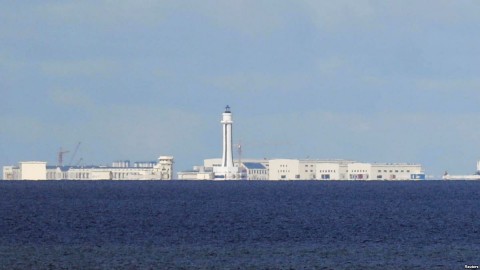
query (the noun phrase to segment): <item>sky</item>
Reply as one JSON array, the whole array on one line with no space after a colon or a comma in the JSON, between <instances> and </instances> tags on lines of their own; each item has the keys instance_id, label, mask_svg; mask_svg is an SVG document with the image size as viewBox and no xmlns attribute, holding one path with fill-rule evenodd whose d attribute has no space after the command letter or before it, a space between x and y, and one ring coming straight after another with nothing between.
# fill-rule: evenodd
<instances>
[{"instance_id":1,"label":"sky","mask_svg":"<svg viewBox=\"0 0 480 270\"><path fill-rule=\"evenodd\" d=\"M234 120L234 142L242 144L244 158L274 158L349 159L366 162L397 162L422 163L427 174L441 176L446 169L451 173L472 173L480 156L480 130L475 125L480 122L480 1L457 0L453 1L375 1L251 0L155 1L151 0L17 1L0 0L0 167L27 160L41 160L55 166L59 147L71 151L65 155L65 164L108 164L115 160L154 160L161 155L174 155L176 171L190 169L207 158L221 157L221 114L227 104L231 106ZM73 151L78 142L82 142L75 157Z\"/></svg>"}]
</instances>

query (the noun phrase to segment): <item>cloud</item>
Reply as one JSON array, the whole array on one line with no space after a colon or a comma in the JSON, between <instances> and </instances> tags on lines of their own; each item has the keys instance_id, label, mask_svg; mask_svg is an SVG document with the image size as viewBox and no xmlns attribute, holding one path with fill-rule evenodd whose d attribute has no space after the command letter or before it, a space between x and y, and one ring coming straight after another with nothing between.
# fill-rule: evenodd
<instances>
[{"instance_id":1,"label":"cloud","mask_svg":"<svg viewBox=\"0 0 480 270\"><path fill-rule=\"evenodd\" d=\"M95 59L95 60L53 61L44 62L40 63L40 70L45 74L50 76L61 77L66 77L89 76L87 77L96 76L109 76L113 74L118 71L118 64L113 61L107 60L101 60Z\"/></svg>"},{"instance_id":2,"label":"cloud","mask_svg":"<svg viewBox=\"0 0 480 270\"><path fill-rule=\"evenodd\" d=\"M209 0L199 2L197 1L190 1L188 5L184 5L184 7L199 13L210 19L218 25L229 28L249 36L260 37L263 35L267 35L279 29L287 23L288 11L291 6L288 2L282 1L259 1L251 0L233 1L229 0L225 1Z\"/></svg>"},{"instance_id":3,"label":"cloud","mask_svg":"<svg viewBox=\"0 0 480 270\"><path fill-rule=\"evenodd\" d=\"M205 128L211 126L204 121L204 116L200 113L194 113L179 109L169 109L156 106L136 105L100 105L93 109L91 113L92 117L90 121L84 124L81 134L86 144L91 144L100 148L95 151L104 151L104 159L119 158L129 158L140 159L150 157L154 159L159 155L174 155L176 159L180 160L179 164L182 169L188 168L196 159L201 159L204 155L208 155L210 143L207 139L211 139L211 131ZM213 126L218 123L216 121L212 121Z\"/></svg>"},{"instance_id":4,"label":"cloud","mask_svg":"<svg viewBox=\"0 0 480 270\"><path fill-rule=\"evenodd\" d=\"M239 73L234 73L226 75L214 77L209 80L210 83L219 89L237 94L251 94L270 93L274 92L278 93L282 92L295 91L292 89L300 80L294 76L296 75L291 75L284 77L274 74L248 72L243 72Z\"/></svg>"},{"instance_id":5,"label":"cloud","mask_svg":"<svg viewBox=\"0 0 480 270\"><path fill-rule=\"evenodd\" d=\"M75 107L79 107L88 110L94 108L95 104L93 100L83 91L79 89L62 89L58 88L49 91L49 95L54 104L70 108Z\"/></svg>"},{"instance_id":6,"label":"cloud","mask_svg":"<svg viewBox=\"0 0 480 270\"><path fill-rule=\"evenodd\" d=\"M134 0L119 0L115 1L107 0L100 0L90 1L86 1L60 2L50 2L37 6L37 11L45 16L63 20L64 21L85 23L100 26L115 26L116 24L129 23L150 24L163 20L164 11L176 6L175 1Z\"/></svg>"},{"instance_id":7,"label":"cloud","mask_svg":"<svg viewBox=\"0 0 480 270\"><path fill-rule=\"evenodd\" d=\"M0 46L0 78L4 77L0 82L0 84L7 82L5 81L10 81L16 78L21 78L25 76L26 70L32 66L32 65L24 61L12 56L14 55L1 50Z\"/></svg>"},{"instance_id":8,"label":"cloud","mask_svg":"<svg viewBox=\"0 0 480 270\"><path fill-rule=\"evenodd\" d=\"M480 3L476 1L461 0L457 1L439 0L434 3L427 1L381 1L359 0L318 1L314 0L279 1L269 0L265 1L245 0L240 1L228 0L224 1L212 0L199 1L137 0L87 0L83 1L42 1L38 3L21 4L17 3L4 7L0 14L4 19L6 25L23 25L23 22L33 22L44 21L56 24L79 24L106 30L116 29L124 31L125 27L133 25L145 27L159 24L179 16L200 16L221 27L252 37L263 38L274 32L279 32L290 26L293 20L299 21L305 19L322 31L352 30L352 28L377 29L384 27L393 22L397 26L413 30L433 25L447 25L477 22L480 11ZM0 27L0 35L4 34L22 36L26 38L36 34L33 27L23 27L23 31L10 31L11 27Z\"/></svg>"},{"instance_id":9,"label":"cloud","mask_svg":"<svg viewBox=\"0 0 480 270\"><path fill-rule=\"evenodd\" d=\"M328 76L336 75L340 73L344 73L346 68L347 69L351 69L352 66L350 62L343 57L339 56L332 55L318 60L317 68L321 75Z\"/></svg>"},{"instance_id":10,"label":"cloud","mask_svg":"<svg viewBox=\"0 0 480 270\"><path fill-rule=\"evenodd\" d=\"M390 15L397 19L403 19L406 24L415 23L423 23L427 22L437 24L453 24L467 22L473 20L478 21L478 14L480 11L480 4L478 1L464 0L453 1L445 0L439 0L434 2L426 1L407 0L402 2L392 1L380 1L376 3L376 7L391 19Z\"/></svg>"},{"instance_id":11,"label":"cloud","mask_svg":"<svg viewBox=\"0 0 480 270\"><path fill-rule=\"evenodd\" d=\"M7 140L11 142L21 142L25 143L38 142L42 140L48 133L49 130L42 119L40 119L34 116L17 115L13 115L9 114L0 116L0 122L3 127L0 131L0 137Z\"/></svg>"},{"instance_id":12,"label":"cloud","mask_svg":"<svg viewBox=\"0 0 480 270\"><path fill-rule=\"evenodd\" d=\"M472 129L472 123L480 121L480 116L475 113L466 113L452 114L448 111L442 113L401 111L370 114L363 114L333 111L323 111L319 109L313 109L305 112L277 113L248 119L248 123L241 123L241 119L236 121L237 125L242 125L241 131L237 127L236 139L242 140L245 157L279 157L302 158L309 156L313 158L337 158L352 159L369 162L420 162L428 169L429 173L440 174L447 168L455 168L460 172L471 164L465 161L478 159L480 148L476 147L480 131Z\"/></svg>"},{"instance_id":13,"label":"cloud","mask_svg":"<svg viewBox=\"0 0 480 270\"><path fill-rule=\"evenodd\" d=\"M305 11L309 16L312 22L318 27L323 30L333 30L347 26L357 26L360 24L364 24L371 23L372 18L377 14L374 6L370 0L364 0L348 1L350 0L330 1L304 0L299 3L305 5Z\"/></svg>"},{"instance_id":14,"label":"cloud","mask_svg":"<svg viewBox=\"0 0 480 270\"><path fill-rule=\"evenodd\" d=\"M426 91L433 91L439 93L470 93L476 96L480 95L480 79L470 79L466 78L464 79L422 79L418 80L416 84L419 89Z\"/></svg>"}]
</instances>

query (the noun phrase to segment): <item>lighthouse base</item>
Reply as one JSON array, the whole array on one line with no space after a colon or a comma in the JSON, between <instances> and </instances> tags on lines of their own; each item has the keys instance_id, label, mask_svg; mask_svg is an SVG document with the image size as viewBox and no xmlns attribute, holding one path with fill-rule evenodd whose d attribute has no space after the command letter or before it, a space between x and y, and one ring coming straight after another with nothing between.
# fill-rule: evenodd
<instances>
[{"instance_id":1,"label":"lighthouse base","mask_svg":"<svg viewBox=\"0 0 480 270\"><path fill-rule=\"evenodd\" d=\"M242 175L240 169L237 167L214 167L214 179L217 180L242 180Z\"/></svg>"}]
</instances>

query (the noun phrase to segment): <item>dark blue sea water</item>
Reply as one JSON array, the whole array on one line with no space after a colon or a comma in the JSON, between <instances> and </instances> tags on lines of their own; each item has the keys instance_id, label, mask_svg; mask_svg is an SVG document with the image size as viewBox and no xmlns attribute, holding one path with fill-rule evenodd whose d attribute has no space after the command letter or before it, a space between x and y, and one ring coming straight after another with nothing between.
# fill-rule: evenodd
<instances>
[{"instance_id":1,"label":"dark blue sea water","mask_svg":"<svg viewBox=\"0 0 480 270\"><path fill-rule=\"evenodd\" d=\"M464 269L465 265L480 265L480 182L450 181L380 182L340 181L251 182L141 181L118 182L114 181L0 181L0 268L5 269L177 269L386 269Z\"/></svg>"}]
</instances>

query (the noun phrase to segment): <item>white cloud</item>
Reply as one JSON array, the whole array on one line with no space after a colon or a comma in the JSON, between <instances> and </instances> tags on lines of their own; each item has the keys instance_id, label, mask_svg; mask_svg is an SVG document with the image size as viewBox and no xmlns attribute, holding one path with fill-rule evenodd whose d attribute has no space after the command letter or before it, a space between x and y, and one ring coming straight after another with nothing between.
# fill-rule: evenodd
<instances>
[{"instance_id":1,"label":"white cloud","mask_svg":"<svg viewBox=\"0 0 480 270\"><path fill-rule=\"evenodd\" d=\"M343 57L339 56L328 56L330 57L323 58L319 60L317 65L320 73L325 76L336 75L340 73L344 73L345 69L347 68L351 68L351 64Z\"/></svg>"},{"instance_id":2,"label":"white cloud","mask_svg":"<svg viewBox=\"0 0 480 270\"><path fill-rule=\"evenodd\" d=\"M10 114L6 115L0 115L0 122L3 128L0 131L0 138L6 138L10 141L21 141L24 143L40 142L49 132L49 128L45 125L43 120L36 118L38 117L33 116L15 115Z\"/></svg>"},{"instance_id":3,"label":"white cloud","mask_svg":"<svg viewBox=\"0 0 480 270\"><path fill-rule=\"evenodd\" d=\"M222 91L226 91L238 94L244 94L267 93L272 91L279 92L286 91L295 85L294 79L271 74L266 74L243 72L245 73L237 73L215 77L208 81Z\"/></svg>"},{"instance_id":4,"label":"white cloud","mask_svg":"<svg viewBox=\"0 0 480 270\"><path fill-rule=\"evenodd\" d=\"M192 1L187 5L184 6L209 18L219 25L230 28L246 35L258 37L272 32L283 26L287 21L286 16L291 5L287 2L283 1L262 1L250 0L234 1L230 0L226 1L210 0L204 1Z\"/></svg>"},{"instance_id":5,"label":"white cloud","mask_svg":"<svg viewBox=\"0 0 480 270\"><path fill-rule=\"evenodd\" d=\"M125 0L88 0L84 1L45 1L35 4L30 3L26 5L20 4L7 7L0 11L0 16L4 18L7 24L12 23L17 24L21 21L27 21L32 19L57 23L78 23L98 28L122 27L122 25L149 25L161 23L172 17L190 12L203 16L216 24L250 36L260 37L282 29L290 23L292 18L305 17L322 31L331 31L361 27L374 28L383 27L385 23L394 22L399 25L404 25L410 30L432 24L449 24L478 22L478 15L480 11L480 5L478 1L461 0L457 1L439 0L434 2L428 1L383 1L361 0L352 1L348 0L327 1L307 0L285 1L225 0L185 1ZM36 34L32 29L25 28L20 32L14 33L7 27L0 27L0 35L7 33L26 37Z\"/></svg>"},{"instance_id":6,"label":"white cloud","mask_svg":"<svg viewBox=\"0 0 480 270\"><path fill-rule=\"evenodd\" d=\"M480 131L472 129L472 123L480 122L480 115L473 113L452 114L448 112L440 113L422 112L388 112L372 114L363 114L344 112L314 110L307 112L294 112L259 116L249 120L248 124L242 123L242 130L237 132L236 137L241 136L246 156L257 156L302 158L307 155L313 158L338 158L353 159L370 162L419 162L424 164L430 173L441 174L446 168L455 168L460 172L464 169L468 169L468 159L473 162L477 159L480 148L476 147ZM464 156L463 160L457 157Z\"/></svg>"},{"instance_id":7,"label":"white cloud","mask_svg":"<svg viewBox=\"0 0 480 270\"><path fill-rule=\"evenodd\" d=\"M96 25L97 26L112 26L125 22L146 24L157 22L163 19L164 12L176 6L176 1L132 0L118 0L114 1L108 0L96 0L94 1L52 2L38 6L38 12L46 16L71 22L78 22Z\"/></svg>"},{"instance_id":8,"label":"white cloud","mask_svg":"<svg viewBox=\"0 0 480 270\"><path fill-rule=\"evenodd\" d=\"M58 89L53 89L49 91L49 95L54 104L70 108L77 107L83 108L85 110L91 110L95 105L94 101L83 91L79 89L64 89L56 88Z\"/></svg>"},{"instance_id":9,"label":"white cloud","mask_svg":"<svg viewBox=\"0 0 480 270\"><path fill-rule=\"evenodd\" d=\"M324 30L333 30L347 26L357 26L360 24L366 24L371 23L372 18L376 15L374 6L370 0L361 0L351 1L347 0L327 1L304 0L302 1L305 6L305 11L310 17L313 23L321 29Z\"/></svg>"},{"instance_id":10,"label":"white cloud","mask_svg":"<svg viewBox=\"0 0 480 270\"><path fill-rule=\"evenodd\" d=\"M469 92L475 95L480 95L480 79L470 79L466 78L464 79L424 79L418 80L416 84L419 89L427 91L433 91L439 93L467 93Z\"/></svg>"},{"instance_id":11,"label":"white cloud","mask_svg":"<svg viewBox=\"0 0 480 270\"><path fill-rule=\"evenodd\" d=\"M108 60L96 59L85 59L87 60L61 61L52 61L44 62L40 63L40 70L44 73L51 76L58 76L62 77L67 76L106 76L113 75L118 69L118 64L113 61Z\"/></svg>"}]
</instances>

